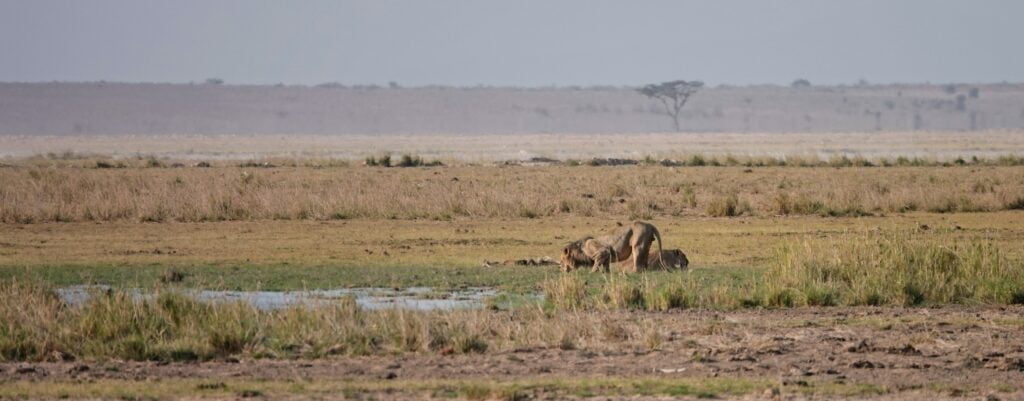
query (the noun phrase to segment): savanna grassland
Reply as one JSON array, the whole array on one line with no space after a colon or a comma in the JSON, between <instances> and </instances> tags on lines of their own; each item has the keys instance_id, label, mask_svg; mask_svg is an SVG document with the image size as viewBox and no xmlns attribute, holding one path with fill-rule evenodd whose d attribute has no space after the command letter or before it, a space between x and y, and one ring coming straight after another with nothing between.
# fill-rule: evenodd
<instances>
[{"instance_id":1,"label":"savanna grassland","mask_svg":"<svg viewBox=\"0 0 1024 401\"><path fill-rule=\"evenodd\" d=\"M963 156L741 156L675 153L630 159L629 164L592 155L517 161L439 159L393 154L382 167L380 151L371 160L312 157L201 160L168 156L115 157L69 153L4 160L0 179L0 398L194 399L209 398L429 399L698 398L934 399L946 397L1021 397L1024 360L1024 249L1024 160L1011 154L975 156L965 151ZM639 218L659 227L666 248L681 248L690 258L690 270L636 274L559 273L557 266L507 266L483 261L555 257L565 243ZM481 309L445 311L367 310L350 299L264 311L242 302L203 303L189 295L194 288L280 291L353 287L418 287L445 289L491 287L500 292ZM82 284L106 285L84 304L67 305L52 290Z\"/></svg>"},{"instance_id":2,"label":"savanna grassland","mask_svg":"<svg viewBox=\"0 0 1024 401\"><path fill-rule=\"evenodd\" d=\"M923 211L936 213L1001 211L1024 208L1024 177L1019 173L1024 161L1012 157L943 163L903 158L877 161L843 158L828 161L787 158L739 159L693 157L676 167L650 166L458 166L442 168L285 167L253 162L215 168L168 168L153 158L142 168L128 168L123 162L99 161L80 167L25 166L0 169L0 221L7 223L80 222L85 221L185 222L276 220L417 219L444 220L495 218L604 217L609 218L652 219L660 217L815 215L830 216L861 216ZM709 164L728 164L717 168Z\"/></svg>"}]
</instances>

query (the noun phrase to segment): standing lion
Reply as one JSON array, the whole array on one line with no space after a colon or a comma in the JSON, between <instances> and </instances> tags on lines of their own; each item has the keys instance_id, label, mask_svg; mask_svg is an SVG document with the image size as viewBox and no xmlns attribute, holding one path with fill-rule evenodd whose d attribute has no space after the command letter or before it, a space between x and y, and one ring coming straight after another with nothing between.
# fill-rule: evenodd
<instances>
[{"instance_id":1,"label":"standing lion","mask_svg":"<svg viewBox=\"0 0 1024 401\"><path fill-rule=\"evenodd\" d=\"M604 268L603 260L597 260L606 257L611 257L611 262L619 262L632 258L633 263L632 272L639 272L645 270L648 264L648 256L652 243L657 239L659 255L662 251L662 243L660 235L656 227L646 222L637 221L628 226L618 227L608 234L594 238L589 237L570 243L563 248L561 255L561 265L564 272L580 266L593 265L596 270L599 266Z\"/></svg>"}]
</instances>

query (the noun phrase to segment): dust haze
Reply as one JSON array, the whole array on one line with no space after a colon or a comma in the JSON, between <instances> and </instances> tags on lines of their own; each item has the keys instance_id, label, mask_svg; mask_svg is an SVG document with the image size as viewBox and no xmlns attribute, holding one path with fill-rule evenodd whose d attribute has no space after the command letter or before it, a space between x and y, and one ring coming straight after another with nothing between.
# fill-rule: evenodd
<instances>
[{"instance_id":1,"label":"dust haze","mask_svg":"<svg viewBox=\"0 0 1024 401\"><path fill-rule=\"evenodd\" d=\"M182 134L416 134L643 133L675 131L669 118L660 102L646 98L631 87L555 87L541 88L487 87L416 87L328 84L312 86L266 86L213 84L138 84L96 83L0 83L0 135ZM1024 129L1024 84L948 84L944 85L757 86L719 86L699 91L681 112L681 131L712 133L872 132L887 131L971 131Z\"/></svg>"}]
</instances>

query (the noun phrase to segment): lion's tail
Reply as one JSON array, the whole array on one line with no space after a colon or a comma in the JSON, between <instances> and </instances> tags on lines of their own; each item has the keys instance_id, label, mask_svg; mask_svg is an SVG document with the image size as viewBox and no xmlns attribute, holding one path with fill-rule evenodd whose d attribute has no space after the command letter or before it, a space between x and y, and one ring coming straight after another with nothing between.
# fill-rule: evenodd
<instances>
[{"instance_id":1,"label":"lion's tail","mask_svg":"<svg viewBox=\"0 0 1024 401\"><path fill-rule=\"evenodd\" d=\"M659 232L657 228L652 225L654 236L657 241L658 245L658 250L657 257L658 261L661 266L666 266L663 260L662 243L661 237Z\"/></svg>"}]
</instances>

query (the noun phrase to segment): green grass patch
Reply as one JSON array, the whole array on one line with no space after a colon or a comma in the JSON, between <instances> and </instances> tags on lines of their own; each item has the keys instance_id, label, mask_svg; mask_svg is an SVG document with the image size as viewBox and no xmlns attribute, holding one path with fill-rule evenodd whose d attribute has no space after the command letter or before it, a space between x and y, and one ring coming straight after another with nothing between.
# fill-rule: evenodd
<instances>
[{"instance_id":1,"label":"green grass patch","mask_svg":"<svg viewBox=\"0 0 1024 401\"><path fill-rule=\"evenodd\" d=\"M892 232L849 237L824 243L798 242L786 244L778 250L775 261L764 274L764 290L768 304L774 306L888 305L915 306L953 304L1013 304L1024 289L1024 262L1008 258L994 244L982 241L942 243L921 240L915 232Z\"/></svg>"},{"instance_id":2,"label":"green grass patch","mask_svg":"<svg viewBox=\"0 0 1024 401\"><path fill-rule=\"evenodd\" d=\"M168 271L179 272L183 277L177 284L190 288L247 291L251 290L278 291L367 287L402 288L413 287L432 287L438 290L444 290L467 287L492 287L507 291L524 293L534 291L545 277L556 273L555 269L535 268L501 268L487 269L475 267L407 266L342 267L326 265L295 265L287 264L265 265L191 265L187 266L95 264L64 264L24 267L11 266L0 268L0 281L18 280L42 282L57 287L88 284L100 284L120 288L151 288L164 286Z\"/></svg>"}]
</instances>

